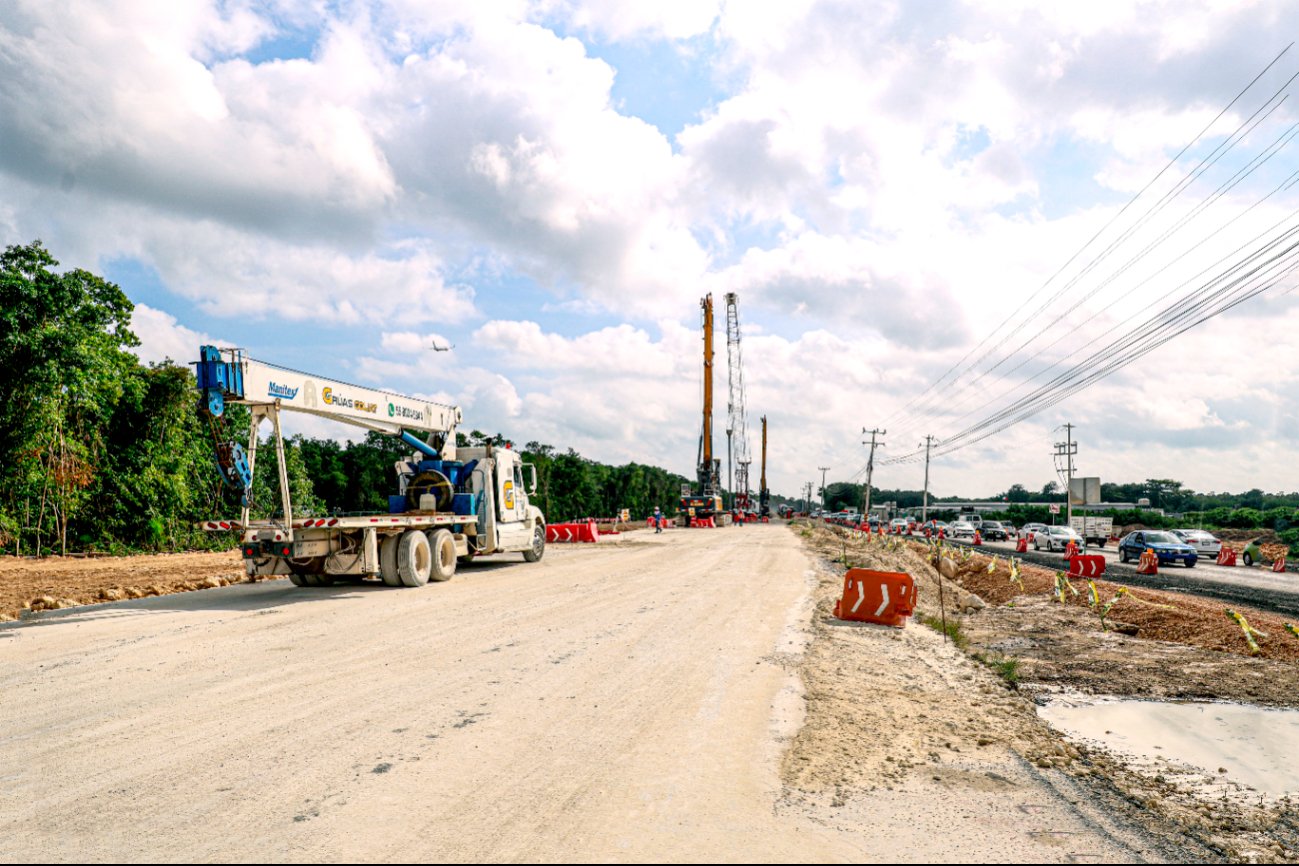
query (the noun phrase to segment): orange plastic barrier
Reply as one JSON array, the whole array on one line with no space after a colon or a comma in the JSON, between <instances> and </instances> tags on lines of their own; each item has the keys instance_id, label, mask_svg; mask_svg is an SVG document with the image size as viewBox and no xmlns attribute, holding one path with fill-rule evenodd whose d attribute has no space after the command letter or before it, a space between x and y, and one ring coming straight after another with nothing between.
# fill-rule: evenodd
<instances>
[{"instance_id":1,"label":"orange plastic barrier","mask_svg":"<svg viewBox=\"0 0 1299 866\"><path fill-rule=\"evenodd\" d=\"M1106 562L1103 555L1075 555L1069 561L1069 577L1086 578L1099 578L1106 572Z\"/></svg>"},{"instance_id":2,"label":"orange plastic barrier","mask_svg":"<svg viewBox=\"0 0 1299 866\"><path fill-rule=\"evenodd\" d=\"M1237 555L1234 549L1224 545L1221 549L1217 557L1216 564L1222 566L1233 566L1237 565Z\"/></svg>"},{"instance_id":3,"label":"orange plastic barrier","mask_svg":"<svg viewBox=\"0 0 1299 866\"><path fill-rule=\"evenodd\" d=\"M690 525L693 528L716 528L715 519L711 517L709 518L691 518Z\"/></svg>"},{"instance_id":4,"label":"orange plastic barrier","mask_svg":"<svg viewBox=\"0 0 1299 866\"><path fill-rule=\"evenodd\" d=\"M972 542L974 546L982 546L983 542L982 541L981 533L977 530L975 530Z\"/></svg>"},{"instance_id":5,"label":"orange plastic barrier","mask_svg":"<svg viewBox=\"0 0 1299 866\"><path fill-rule=\"evenodd\" d=\"M1146 575L1158 574L1158 558L1152 549L1147 548L1140 556L1136 573Z\"/></svg>"},{"instance_id":6,"label":"orange plastic barrier","mask_svg":"<svg viewBox=\"0 0 1299 866\"><path fill-rule=\"evenodd\" d=\"M597 525L592 522L578 522L574 523L552 524L546 527L546 543L576 543L580 542L593 543L598 541Z\"/></svg>"},{"instance_id":7,"label":"orange plastic barrier","mask_svg":"<svg viewBox=\"0 0 1299 866\"><path fill-rule=\"evenodd\" d=\"M1285 556L1282 556L1273 561L1272 571L1278 573L1284 572L1286 569L1286 560Z\"/></svg>"},{"instance_id":8,"label":"orange plastic barrier","mask_svg":"<svg viewBox=\"0 0 1299 866\"><path fill-rule=\"evenodd\" d=\"M916 603L916 592L914 582L910 575L903 573L881 572L867 569L853 568L845 574L843 597L835 604L834 615L841 620L869 622L896 627L904 627L907 619L914 611Z\"/></svg>"},{"instance_id":9,"label":"orange plastic barrier","mask_svg":"<svg viewBox=\"0 0 1299 866\"><path fill-rule=\"evenodd\" d=\"M1018 539L1016 546L1015 551L1019 553L1023 553L1027 552L1028 537L1022 537Z\"/></svg>"},{"instance_id":10,"label":"orange plastic barrier","mask_svg":"<svg viewBox=\"0 0 1299 866\"><path fill-rule=\"evenodd\" d=\"M1064 557L1067 561L1079 555L1076 543L1070 540L1066 546Z\"/></svg>"}]
</instances>

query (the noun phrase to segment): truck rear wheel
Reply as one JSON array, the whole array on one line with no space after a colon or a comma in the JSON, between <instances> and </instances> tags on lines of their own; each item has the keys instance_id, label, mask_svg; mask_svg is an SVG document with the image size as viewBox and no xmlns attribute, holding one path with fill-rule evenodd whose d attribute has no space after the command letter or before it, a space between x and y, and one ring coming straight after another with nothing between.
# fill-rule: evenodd
<instances>
[{"instance_id":1,"label":"truck rear wheel","mask_svg":"<svg viewBox=\"0 0 1299 866\"><path fill-rule=\"evenodd\" d=\"M400 536L398 551L398 571L402 584L407 587L420 587L428 583L432 566L432 554L428 537L422 531L409 530Z\"/></svg>"},{"instance_id":2,"label":"truck rear wheel","mask_svg":"<svg viewBox=\"0 0 1299 866\"><path fill-rule=\"evenodd\" d=\"M457 563L457 555L455 541L450 531L443 529L437 529L426 542L431 547L431 570L429 576L433 581L440 582L448 580L454 575Z\"/></svg>"},{"instance_id":3,"label":"truck rear wheel","mask_svg":"<svg viewBox=\"0 0 1299 866\"><path fill-rule=\"evenodd\" d=\"M384 538L380 550L380 575L384 583L389 586L397 587L403 586L398 569L398 548L400 541L400 535L391 535Z\"/></svg>"},{"instance_id":4,"label":"truck rear wheel","mask_svg":"<svg viewBox=\"0 0 1299 866\"><path fill-rule=\"evenodd\" d=\"M523 552L524 561L531 563L535 563L543 558L545 547L545 534L544 527L538 525L535 529L533 543L531 547Z\"/></svg>"}]
</instances>

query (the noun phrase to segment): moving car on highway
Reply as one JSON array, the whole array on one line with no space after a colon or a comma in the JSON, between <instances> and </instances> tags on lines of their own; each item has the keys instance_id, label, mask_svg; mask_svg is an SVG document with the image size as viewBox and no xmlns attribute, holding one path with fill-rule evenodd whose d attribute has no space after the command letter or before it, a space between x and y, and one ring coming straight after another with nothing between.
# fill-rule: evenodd
<instances>
[{"instance_id":1,"label":"moving car on highway","mask_svg":"<svg viewBox=\"0 0 1299 866\"><path fill-rule=\"evenodd\" d=\"M1199 559L1195 549L1182 541L1170 532L1145 530L1139 530L1128 534L1120 541L1119 550L1120 562L1125 563L1138 559L1145 550L1150 549L1157 555L1160 566L1169 562L1182 561L1186 567L1194 567Z\"/></svg>"},{"instance_id":2,"label":"moving car on highway","mask_svg":"<svg viewBox=\"0 0 1299 866\"><path fill-rule=\"evenodd\" d=\"M1029 535L1044 532L1050 529L1045 524L1037 523L1026 523L1018 530L1018 538L1027 539Z\"/></svg>"},{"instance_id":3,"label":"moving car on highway","mask_svg":"<svg viewBox=\"0 0 1299 866\"><path fill-rule=\"evenodd\" d=\"M999 521L983 521L980 530L983 539L991 541L1003 541L1008 540L1009 536L1007 531Z\"/></svg>"},{"instance_id":4,"label":"moving car on highway","mask_svg":"<svg viewBox=\"0 0 1299 866\"><path fill-rule=\"evenodd\" d=\"M963 521L959 521L951 525L948 534L955 539L964 537L973 538L975 532L975 528L972 524Z\"/></svg>"},{"instance_id":5,"label":"moving car on highway","mask_svg":"<svg viewBox=\"0 0 1299 866\"><path fill-rule=\"evenodd\" d=\"M1210 533L1200 529L1175 529L1170 531L1180 540L1195 549L1198 555L1216 557L1222 549L1222 542Z\"/></svg>"},{"instance_id":6,"label":"moving car on highway","mask_svg":"<svg viewBox=\"0 0 1299 866\"><path fill-rule=\"evenodd\" d=\"M1033 544L1035 550L1040 550L1044 548L1049 551L1059 550L1063 552L1071 541L1081 550L1084 543L1082 538L1072 528L1065 526L1046 527L1035 533Z\"/></svg>"}]
</instances>

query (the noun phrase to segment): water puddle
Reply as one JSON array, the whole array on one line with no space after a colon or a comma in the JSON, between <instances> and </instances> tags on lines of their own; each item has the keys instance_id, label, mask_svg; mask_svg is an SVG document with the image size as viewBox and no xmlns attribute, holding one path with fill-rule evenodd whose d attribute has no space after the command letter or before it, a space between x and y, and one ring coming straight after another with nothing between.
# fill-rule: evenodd
<instances>
[{"instance_id":1,"label":"water puddle","mask_svg":"<svg viewBox=\"0 0 1299 866\"><path fill-rule=\"evenodd\" d=\"M1232 703L1177 703L1114 699L1074 697L1053 699L1038 711L1047 722L1068 736L1102 746L1138 762L1159 762L1160 758L1192 767L1273 796L1299 793L1299 710L1266 708Z\"/></svg>"}]
</instances>

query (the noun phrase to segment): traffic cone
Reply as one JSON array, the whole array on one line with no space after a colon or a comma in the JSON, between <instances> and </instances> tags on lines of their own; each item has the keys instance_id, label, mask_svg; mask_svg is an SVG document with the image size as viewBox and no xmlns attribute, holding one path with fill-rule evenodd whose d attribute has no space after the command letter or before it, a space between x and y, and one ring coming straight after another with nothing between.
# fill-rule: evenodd
<instances>
[{"instance_id":1,"label":"traffic cone","mask_svg":"<svg viewBox=\"0 0 1299 866\"><path fill-rule=\"evenodd\" d=\"M1285 556L1280 556L1273 562L1272 571L1278 573L1283 573L1286 569L1286 560Z\"/></svg>"},{"instance_id":2,"label":"traffic cone","mask_svg":"<svg viewBox=\"0 0 1299 866\"><path fill-rule=\"evenodd\" d=\"M1019 553L1023 553L1027 552L1028 537L1020 537L1017 542L1015 550Z\"/></svg>"},{"instance_id":3,"label":"traffic cone","mask_svg":"<svg viewBox=\"0 0 1299 866\"><path fill-rule=\"evenodd\" d=\"M1069 560L1077 556L1078 554L1077 546L1075 542L1071 541L1067 544L1063 559Z\"/></svg>"},{"instance_id":4,"label":"traffic cone","mask_svg":"<svg viewBox=\"0 0 1299 866\"><path fill-rule=\"evenodd\" d=\"M982 546L983 542L979 531L975 530L973 538L973 546Z\"/></svg>"},{"instance_id":5,"label":"traffic cone","mask_svg":"<svg viewBox=\"0 0 1299 866\"><path fill-rule=\"evenodd\" d=\"M1148 548L1141 554L1136 572L1137 574L1150 575L1158 574L1158 558L1153 549Z\"/></svg>"}]
</instances>

